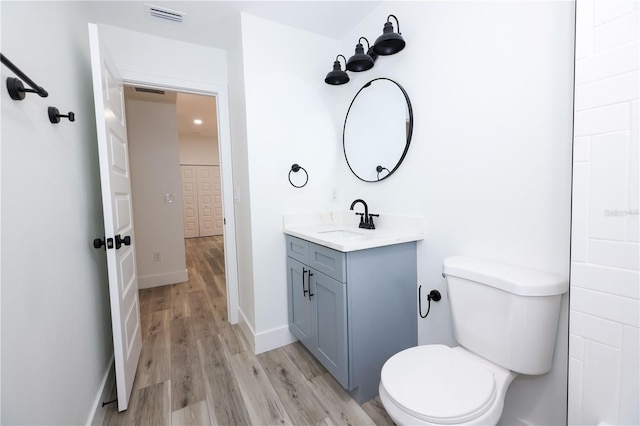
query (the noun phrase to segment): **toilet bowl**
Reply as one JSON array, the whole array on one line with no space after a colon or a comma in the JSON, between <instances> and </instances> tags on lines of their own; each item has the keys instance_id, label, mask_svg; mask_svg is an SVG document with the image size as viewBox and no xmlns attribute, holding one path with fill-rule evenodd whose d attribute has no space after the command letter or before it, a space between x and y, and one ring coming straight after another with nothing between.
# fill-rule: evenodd
<instances>
[{"instance_id":1,"label":"toilet bowl","mask_svg":"<svg viewBox=\"0 0 640 426\"><path fill-rule=\"evenodd\" d=\"M483 425L496 424L501 415L507 388L517 374L494 364L460 347L451 348L443 345L425 345L407 349L395 355L386 362L382 370L379 391L380 398L389 416L399 425Z\"/></svg>"},{"instance_id":2,"label":"toilet bowl","mask_svg":"<svg viewBox=\"0 0 640 426\"><path fill-rule=\"evenodd\" d=\"M545 374L551 369L557 329L561 296L568 291L568 282L563 277L506 264L464 256L452 256L443 261L443 275L446 279L454 336L460 346L451 348L443 345L425 345L407 349L391 357L382 368L379 389L380 399L391 418L399 425L496 425L501 416L508 387L518 374L535 375Z\"/></svg>"}]
</instances>

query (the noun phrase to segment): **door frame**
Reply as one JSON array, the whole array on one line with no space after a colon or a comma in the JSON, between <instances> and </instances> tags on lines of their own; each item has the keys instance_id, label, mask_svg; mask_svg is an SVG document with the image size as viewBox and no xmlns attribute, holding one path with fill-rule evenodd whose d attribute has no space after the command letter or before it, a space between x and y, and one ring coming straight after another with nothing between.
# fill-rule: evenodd
<instances>
[{"instance_id":1,"label":"door frame","mask_svg":"<svg viewBox=\"0 0 640 426\"><path fill-rule=\"evenodd\" d=\"M225 265L225 273L227 292L227 303L228 321L232 324L237 324L239 320L239 306L236 237L235 214L233 191L233 182L228 90L226 85L213 84L204 82L185 80L159 75L135 72L119 69L124 84L153 89L168 90L215 97L217 105L218 135L218 143L222 192L223 215L225 223L223 229Z\"/></svg>"}]
</instances>

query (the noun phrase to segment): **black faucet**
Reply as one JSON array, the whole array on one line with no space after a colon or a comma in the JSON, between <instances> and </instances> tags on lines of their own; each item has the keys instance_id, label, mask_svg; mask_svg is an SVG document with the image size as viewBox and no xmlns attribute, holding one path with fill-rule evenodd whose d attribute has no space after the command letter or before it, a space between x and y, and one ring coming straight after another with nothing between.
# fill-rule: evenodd
<instances>
[{"instance_id":1,"label":"black faucet","mask_svg":"<svg viewBox=\"0 0 640 426\"><path fill-rule=\"evenodd\" d=\"M355 199L352 203L349 210L353 210L355 205L361 202L364 207L364 213L355 213L361 216L360 221L359 228L370 229L375 229L374 223L373 221L373 217L378 217L380 214L369 214L367 205L365 201L361 199Z\"/></svg>"}]
</instances>

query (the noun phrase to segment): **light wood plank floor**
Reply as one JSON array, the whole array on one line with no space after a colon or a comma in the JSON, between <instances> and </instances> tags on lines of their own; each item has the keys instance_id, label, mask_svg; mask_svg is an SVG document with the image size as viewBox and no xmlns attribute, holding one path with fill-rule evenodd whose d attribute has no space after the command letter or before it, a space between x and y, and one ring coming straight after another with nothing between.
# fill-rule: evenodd
<instances>
[{"instance_id":1,"label":"light wood plank floor","mask_svg":"<svg viewBox=\"0 0 640 426\"><path fill-rule=\"evenodd\" d=\"M377 397L360 407L300 343L296 343L265 353L254 355L238 326L227 323L225 276L222 237L185 239L189 282L140 291L140 300L143 346L129 408L118 414L116 404L110 404L103 425L269 425L282 424L305 425L393 425Z\"/></svg>"}]
</instances>

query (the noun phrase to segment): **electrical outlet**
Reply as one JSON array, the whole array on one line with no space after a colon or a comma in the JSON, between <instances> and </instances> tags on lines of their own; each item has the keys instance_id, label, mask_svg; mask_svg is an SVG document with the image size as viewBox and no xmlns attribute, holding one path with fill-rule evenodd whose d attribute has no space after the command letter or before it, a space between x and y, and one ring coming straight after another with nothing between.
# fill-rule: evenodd
<instances>
[{"instance_id":1,"label":"electrical outlet","mask_svg":"<svg viewBox=\"0 0 640 426\"><path fill-rule=\"evenodd\" d=\"M155 252L154 251L153 256L154 261L159 262L161 261L161 253L159 252Z\"/></svg>"}]
</instances>

